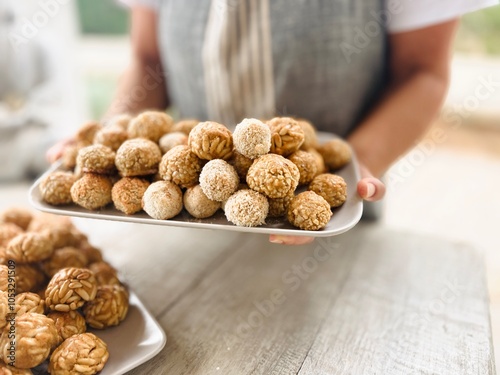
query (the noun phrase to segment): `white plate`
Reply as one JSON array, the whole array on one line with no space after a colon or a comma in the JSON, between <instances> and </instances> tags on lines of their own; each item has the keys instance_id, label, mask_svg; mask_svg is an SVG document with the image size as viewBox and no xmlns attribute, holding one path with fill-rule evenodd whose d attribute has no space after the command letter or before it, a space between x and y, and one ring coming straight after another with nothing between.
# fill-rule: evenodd
<instances>
[{"instance_id":1,"label":"white plate","mask_svg":"<svg viewBox=\"0 0 500 375\"><path fill-rule=\"evenodd\" d=\"M296 228L287 222L285 218L271 218L267 220L265 225L257 227L240 227L231 223L225 218L224 213L220 210L213 216L207 219L195 219L184 210L174 218L167 220L157 220L150 217L144 212L131 215L127 215L117 210L111 205L98 211L90 211L73 204L65 206L52 206L42 201L39 189L39 182L45 175L35 182L29 193L30 202L37 209L49 213L70 216L147 224L223 230L269 234L322 237L338 235L347 231L355 226L361 218L363 207L362 201L357 192L357 182L360 177L358 164L354 154L351 162L336 173L344 178L347 184L347 200L341 207L333 209L333 215L326 227L318 231L307 231ZM325 140L333 137L324 133L320 133L320 139ZM60 168L60 164L56 164L49 169L46 174Z\"/></svg>"},{"instance_id":2,"label":"white plate","mask_svg":"<svg viewBox=\"0 0 500 375\"><path fill-rule=\"evenodd\" d=\"M98 336L107 344L110 355L108 361L99 375L120 375L125 373L144 363L159 353L166 344L166 335L162 328L134 293L130 291L129 305L129 310L126 318L119 326L102 330L88 330ZM34 375L43 375L48 374L46 370L46 365L42 365L33 370Z\"/></svg>"}]
</instances>

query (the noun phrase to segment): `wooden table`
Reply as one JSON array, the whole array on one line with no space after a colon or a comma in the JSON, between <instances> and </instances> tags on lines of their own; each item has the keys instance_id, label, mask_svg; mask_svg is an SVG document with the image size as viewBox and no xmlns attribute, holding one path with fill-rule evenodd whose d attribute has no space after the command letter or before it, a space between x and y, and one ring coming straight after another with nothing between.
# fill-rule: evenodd
<instances>
[{"instance_id":1,"label":"wooden table","mask_svg":"<svg viewBox=\"0 0 500 375\"><path fill-rule=\"evenodd\" d=\"M104 248L106 257L121 270L129 283L165 329L168 339L166 346L160 355L128 374L206 375L211 374L319 375L334 374L430 374L449 375L495 374L484 265L481 256L468 246L408 233L393 232L379 225L361 224L345 235L319 240L308 246L290 247L269 244L265 236L205 230L195 230L93 221L83 224L93 228L91 239Z\"/></svg>"}]
</instances>

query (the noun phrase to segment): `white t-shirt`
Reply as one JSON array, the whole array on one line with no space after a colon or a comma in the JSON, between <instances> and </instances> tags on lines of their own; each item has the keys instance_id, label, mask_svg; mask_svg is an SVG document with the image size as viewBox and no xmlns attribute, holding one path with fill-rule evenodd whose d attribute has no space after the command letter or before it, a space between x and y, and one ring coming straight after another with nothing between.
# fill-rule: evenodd
<instances>
[{"instance_id":1,"label":"white t-shirt","mask_svg":"<svg viewBox=\"0 0 500 375\"><path fill-rule=\"evenodd\" d=\"M441 23L474 11L491 6L500 4L498 0L387 0L387 7L386 14L380 15L387 23L389 33L395 33L414 30ZM154 9L158 8L161 0L119 0L120 2L129 6L139 5Z\"/></svg>"}]
</instances>

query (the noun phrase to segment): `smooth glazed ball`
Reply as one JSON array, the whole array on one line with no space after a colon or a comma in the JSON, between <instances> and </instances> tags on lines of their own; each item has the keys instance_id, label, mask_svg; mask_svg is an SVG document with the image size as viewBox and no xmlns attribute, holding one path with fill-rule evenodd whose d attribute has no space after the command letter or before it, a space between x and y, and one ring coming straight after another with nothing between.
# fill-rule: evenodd
<instances>
[{"instance_id":1,"label":"smooth glazed ball","mask_svg":"<svg viewBox=\"0 0 500 375\"><path fill-rule=\"evenodd\" d=\"M102 329L118 325L125 319L128 312L129 304L127 291L122 286L116 285L106 285L98 287L96 297L93 301L87 302L83 308L83 314L88 325L93 328Z\"/></svg>"},{"instance_id":2,"label":"smooth glazed ball","mask_svg":"<svg viewBox=\"0 0 500 375\"><path fill-rule=\"evenodd\" d=\"M179 187L170 181L159 181L150 185L143 196L143 208L146 213L153 218L159 220L166 220L174 217L180 213L183 207L182 200L182 193Z\"/></svg>"},{"instance_id":3,"label":"smooth glazed ball","mask_svg":"<svg viewBox=\"0 0 500 375\"><path fill-rule=\"evenodd\" d=\"M231 156L233 145L232 134L225 126L216 122L209 121L200 123L189 133L188 144L192 152L200 158L205 160L222 159L227 159Z\"/></svg>"},{"instance_id":4,"label":"smooth glazed ball","mask_svg":"<svg viewBox=\"0 0 500 375\"><path fill-rule=\"evenodd\" d=\"M225 214L227 219L231 222L239 226L253 227L265 224L265 220L268 214L269 206L267 198L263 195L255 191L248 189L244 189L236 192L229 198L225 204Z\"/></svg>"},{"instance_id":5,"label":"smooth glazed ball","mask_svg":"<svg viewBox=\"0 0 500 375\"><path fill-rule=\"evenodd\" d=\"M268 198L269 206L269 210L268 217L274 218L279 217L281 217L287 214L289 205L294 196L294 195L293 191L292 193L283 198Z\"/></svg>"},{"instance_id":6,"label":"smooth glazed ball","mask_svg":"<svg viewBox=\"0 0 500 375\"><path fill-rule=\"evenodd\" d=\"M254 161L248 172L246 181L250 188L265 195L270 198L282 198L294 192L299 183L300 173L297 167L289 160L277 154L268 154L262 156Z\"/></svg>"},{"instance_id":7,"label":"smooth glazed ball","mask_svg":"<svg viewBox=\"0 0 500 375\"><path fill-rule=\"evenodd\" d=\"M293 225L301 229L315 231L324 228L328 223L332 215L330 206L325 199L312 191L306 191L295 196L290 203L288 210L288 221Z\"/></svg>"},{"instance_id":8,"label":"smooth glazed ball","mask_svg":"<svg viewBox=\"0 0 500 375\"><path fill-rule=\"evenodd\" d=\"M86 333L86 323L84 317L77 311L70 311L68 312L51 312L46 316L53 320L58 333L59 337L58 343L61 343L68 338L77 334Z\"/></svg>"},{"instance_id":9,"label":"smooth glazed ball","mask_svg":"<svg viewBox=\"0 0 500 375\"><path fill-rule=\"evenodd\" d=\"M82 268L88 265L88 260L84 253L78 249L73 247L64 247L55 250L52 256L41 264L41 268L46 275L51 278L58 272L62 269L68 267Z\"/></svg>"},{"instance_id":10,"label":"smooth glazed ball","mask_svg":"<svg viewBox=\"0 0 500 375\"><path fill-rule=\"evenodd\" d=\"M11 239L12 239L23 232L22 228L21 228L15 224L11 223L0 223L0 246L7 246Z\"/></svg>"},{"instance_id":11,"label":"smooth glazed ball","mask_svg":"<svg viewBox=\"0 0 500 375\"><path fill-rule=\"evenodd\" d=\"M211 200L221 202L227 199L237 190L239 183L239 178L237 173L231 165L225 161L220 159L216 159L208 162L203 168L200 175L200 185L205 195Z\"/></svg>"},{"instance_id":12,"label":"smooth glazed ball","mask_svg":"<svg viewBox=\"0 0 500 375\"><path fill-rule=\"evenodd\" d=\"M0 216L0 223L11 223L16 225L20 227L21 229L26 230L31 222L33 216L30 211L21 207L11 207L3 211L3 212Z\"/></svg>"},{"instance_id":13,"label":"smooth glazed ball","mask_svg":"<svg viewBox=\"0 0 500 375\"><path fill-rule=\"evenodd\" d=\"M332 174L327 173L325 174L321 174L314 178L314 179L309 186L309 190L313 191L324 198L328 202L332 208L341 206L345 202L347 198L347 186L345 180L340 176Z\"/></svg>"},{"instance_id":14,"label":"smooth glazed ball","mask_svg":"<svg viewBox=\"0 0 500 375\"><path fill-rule=\"evenodd\" d=\"M289 156L288 159L294 163L297 167L299 171L300 175L299 181L299 185L309 184L317 174L317 165L315 157L310 153L302 150L298 150Z\"/></svg>"},{"instance_id":15,"label":"smooth glazed ball","mask_svg":"<svg viewBox=\"0 0 500 375\"><path fill-rule=\"evenodd\" d=\"M15 316L15 338L16 344L12 361L17 368L31 368L39 365L48 357L51 351L58 342L58 334L53 321L42 314L31 313ZM11 340L9 337L9 324L4 329L0 339L0 356L5 359L9 358L10 352Z\"/></svg>"},{"instance_id":16,"label":"smooth glazed ball","mask_svg":"<svg viewBox=\"0 0 500 375\"><path fill-rule=\"evenodd\" d=\"M191 187L198 184L199 175L202 168L202 160L195 155L187 145L179 145L167 152L162 158L159 169L160 176L165 180L173 182L183 188Z\"/></svg>"},{"instance_id":17,"label":"smooth glazed ball","mask_svg":"<svg viewBox=\"0 0 500 375\"><path fill-rule=\"evenodd\" d=\"M327 167L331 170L336 170L341 168L346 165L350 161L352 156L351 149L348 143L340 139L334 139L325 143L318 148L319 153L321 154Z\"/></svg>"},{"instance_id":18,"label":"smooth glazed ball","mask_svg":"<svg viewBox=\"0 0 500 375\"><path fill-rule=\"evenodd\" d=\"M146 139L132 139L124 142L117 151L115 161L116 166L121 176L125 177L142 176L154 174L158 171L158 166L162 156L161 151L156 143Z\"/></svg>"},{"instance_id":19,"label":"smooth glazed ball","mask_svg":"<svg viewBox=\"0 0 500 375\"><path fill-rule=\"evenodd\" d=\"M298 150L304 141L304 133L301 127L297 121L288 117L278 117L270 120L267 123L271 131L271 152L277 154L284 156L287 156Z\"/></svg>"},{"instance_id":20,"label":"smooth glazed ball","mask_svg":"<svg viewBox=\"0 0 500 375\"><path fill-rule=\"evenodd\" d=\"M247 158L254 159L269 152L271 147L271 131L269 127L258 119L245 119L237 125L233 133L233 141L235 150Z\"/></svg>"},{"instance_id":21,"label":"smooth glazed ball","mask_svg":"<svg viewBox=\"0 0 500 375\"><path fill-rule=\"evenodd\" d=\"M84 375L92 375L96 374L103 369L109 357L109 352L105 343L94 334L86 332L72 336L65 340L52 354L50 358L49 371L51 375L69 375L73 374Z\"/></svg>"},{"instance_id":22,"label":"smooth glazed ball","mask_svg":"<svg viewBox=\"0 0 500 375\"><path fill-rule=\"evenodd\" d=\"M140 178L130 177L124 177L114 184L112 190L112 200L116 209L128 215L133 214L142 210L142 198L150 183L146 180Z\"/></svg>"},{"instance_id":23,"label":"smooth glazed ball","mask_svg":"<svg viewBox=\"0 0 500 375\"><path fill-rule=\"evenodd\" d=\"M100 144L106 146L113 151L117 151L120 146L128 139L128 134L127 130L119 126L116 125L114 126L105 127L97 132L94 139L94 144Z\"/></svg>"},{"instance_id":24,"label":"smooth glazed ball","mask_svg":"<svg viewBox=\"0 0 500 375\"><path fill-rule=\"evenodd\" d=\"M128 128L129 138L145 138L157 143L162 136L170 131L173 125L173 120L169 115L164 112L154 111L147 111L140 114L130 121Z\"/></svg>"},{"instance_id":25,"label":"smooth glazed ball","mask_svg":"<svg viewBox=\"0 0 500 375\"><path fill-rule=\"evenodd\" d=\"M97 210L106 206L113 200L111 198L112 182L107 176L90 173L85 173L81 178L74 183L71 189L71 195L73 202L89 210Z\"/></svg>"},{"instance_id":26,"label":"smooth glazed ball","mask_svg":"<svg viewBox=\"0 0 500 375\"><path fill-rule=\"evenodd\" d=\"M94 121L83 124L77 132L75 138L76 138L76 142L83 145L91 145L93 142L96 133L101 129L102 129L102 125L97 122Z\"/></svg>"},{"instance_id":27,"label":"smooth glazed ball","mask_svg":"<svg viewBox=\"0 0 500 375\"><path fill-rule=\"evenodd\" d=\"M19 263L29 263L41 261L47 259L52 255L54 250L53 243L47 235L41 233L27 232L18 235L10 241L6 248L6 255L8 259L12 259Z\"/></svg>"},{"instance_id":28,"label":"smooth glazed ball","mask_svg":"<svg viewBox=\"0 0 500 375\"><path fill-rule=\"evenodd\" d=\"M181 132L187 135L191 132L192 129L200 123L200 121L196 119L185 119L183 120L178 121L180 122L175 123L171 131L174 132Z\"/></svg>"},{"instance_id":29,"label":"smooth glazed ball","mask_svg":"<svg viewBox=\"0 0 500 375\"><path fill-rule=\"evenodd\" d=\"M71 172L61 172L57 171L55 172L51 172L42 179L39 185L39 189L42 200L52 205L64 205L72 202L71 193L71 187L77 179Z\"/></svg>"},{"instance_id":30,"label":"smooth glazed ball","mask_svg":"<svg viewBox=\"0 0 500 375\"><path fill-rule=\"evenodd\" d=\"M211 200L204 194L202 189L200 185L195 186L187 189L184 195L183 200L185 209L194 217L200 219L207 218L213 216L221 206L221 203L216 201Z\"/></svg>"},{"instance_id":31,"label":"smooth glazed ball","mask_svg":"<svg viewBox=\"0 0 500 375\"><path fill-rule=\"evenodd\" d=\"M188 143L188 136L185 134L181 132L174 132L166 134L159 140L159 145L162 152L164 154L166 153L176 146L181 145L187 145Z\"/></svg>"},{"instance_id":32,"label":"smooth glazed ball","mask_svg":"<svg viewBox=\"0 0 500 375\"><path fill-rule=\"evenodd\" d=\"M298 119L297 121L302 129L304 133L304 141L302 145L301 144L301 149L306 150L306 151L311 148L317 148L319 144L318 141L317 133L315 128L309 121L302 119Z\"/></svg>"}]
</instances>

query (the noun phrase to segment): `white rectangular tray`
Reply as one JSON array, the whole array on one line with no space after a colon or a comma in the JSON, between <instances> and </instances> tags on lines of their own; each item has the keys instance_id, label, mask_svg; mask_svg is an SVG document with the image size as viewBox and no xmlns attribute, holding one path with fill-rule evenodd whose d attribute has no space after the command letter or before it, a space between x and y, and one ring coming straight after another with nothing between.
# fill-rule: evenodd
<instances>
[{"instance_id":1,"label":"white rectangular tray","mask_svg":"<svg viewBox=\"0 0 500 375\"><path fill-rule=\"evenodd\" d=\"M307 231L296 228L287 222L285 218L268 218L265 225L257 227L240 227L231 223L225 218L224 213L220 210L213 216L207 219L195 219L184 210L174 218L167 220L157 220L150 217L144 212L131 215L127 215L117 210L111 205L98 211L90 211L73 204L65 206L51 206L43 201L39 192L39 184L44 175L37 180L31 188L29 194L30 203L38 210L54 214L95 219L99 219L157 225L195 228L224 230L244 232L301 236L324 237L338 235L347 231L355 226L359 221L362 214L363 206L362 199L358 196L356 187L360 177L358 164L354 153L351 162L336 173L345 179L347 186L347 200L341 207L333 209L333 214L331 220L324 229L317 231ZM60 164L54 164L45 174L49 173L60 168ZM321 138L325 140L326 136L322 134Z\"/></svg>"}]
</instances>

